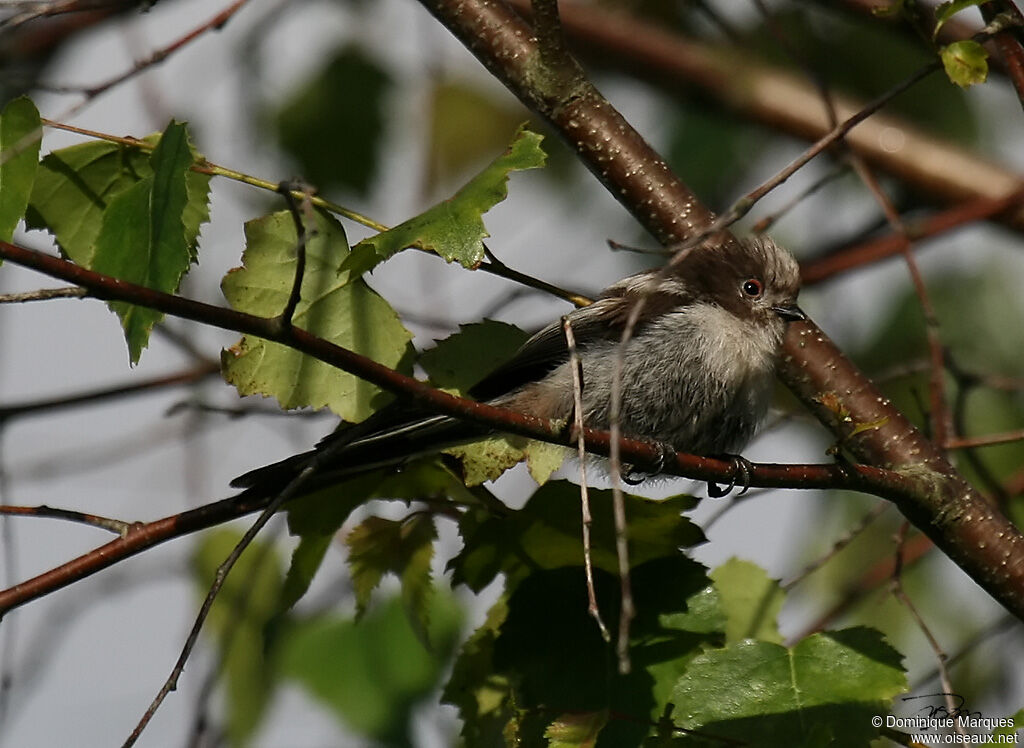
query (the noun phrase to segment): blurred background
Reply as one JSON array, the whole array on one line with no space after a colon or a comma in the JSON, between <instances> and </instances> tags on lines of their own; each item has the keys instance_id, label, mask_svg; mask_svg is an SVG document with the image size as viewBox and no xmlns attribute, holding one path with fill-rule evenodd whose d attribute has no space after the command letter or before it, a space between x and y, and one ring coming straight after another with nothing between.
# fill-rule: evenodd
<instances>
[{"instance_id":1,"label":"blurred background","mask_svg":"<svg viewBox=\"0 0 1024 748\"><path fill-rule=\"evenodd\" d=\"M486 215L490 249L512 268L589 295L661 257L608 249L607 240L645 247L656 246L572 154L418 4L409 0L240 3L223 26L207 29L164 61L96 96L82 92L124 73L234 4L162 0L150 4L93 2L91 11L26 17L66 4L11 2L0 7L0 84L5 99L28 92L46 118L109 134L141 136L164 129L171 118L187 121L196 147L211 161L274 182L300 175L324 196L386 224L395 225L449 195L503 150L522 121L545 134L548 168L512 175L508 198ZM0 499L4 504L59 506L127 520L150 520L228 496L231 477L309 446L337 424L331 413L281 413L271 400L239 397L214 374L191 384L0 419ZM0 627L0 746L117 745L126 737L174 664L213 571L235 537L220 529L169 543L7 615ZM712 567L734 556L758 563L776 579L793 580L855 529L850 545L792 588L782 615L782 634L794 638L821 625L869 624L881 628L906 657L918 693L936 693L936 654L888 585L901 518L872 497L810 491L752 491L742 500L704 500L693 514L710 539L695 555ZM934 58L928 43L899 21L874 15L855 2L770 2L681 2L607 1L582 11L594 23L620 16L696 49L733 55L736 87L785 80L800 86L774 89L776 107L802 119L797 89L871 100ZM220 745L230 715L249 706L248 745L294 747L403 744L395 725L418 746L457 745L455 709L437 704L450 653L437 651L401 683L381 688L371 668L357 694L333 694L300 677L246 689L214 679L220 650L207 635L141 745ZM598 87L714 210L723 210L803 152L800 128L753 106L725 82L684 76L624 43L570 22L574 48ZM1024 425L1021 222L1009 211L999 221L971 223L914 245L952 367L945 374L961 437L1004 432ZM909 226L1017 180L1024 163L1021 105L1011 84L997 70L987 83L962 90L937 72L891 102L875 160L880 184ZM65 300L0 306L0 408L199 370L238 336L170 319L132 370L117 320L100 302ZM922 307L901 258L861 265L806 286L800 304L918 423L927 423L927 348ZM1021 706L1024 636L1001 607L912 531L903 541L905 588L948 655L955 689L987 717L1008 715ZM569 308L555 298L408 251L377 269L367 281L397 308L420 349L484 316L535 330ZM736 229L742 235L772 217L769 233L809 267L889 232L881 207L840 151L818 158L762 201ZM221 277L240 262L243 222L284 206L276 194L216 178L199 257L181 292L219 305ZM43 519L3 519L3 587L50 569L108 539L98 529ZM781 391L776 414L745 456L756 462L827 461L830 436ZM1024 488L1024 449L1019 442L956 452L957 466L1019 522ZM928 159L949 162L965 189L960 192L885 166L886 147L897 158L905 141L939 143ZM353 615L354 607L340 542L300 608ZM464 638L480 622L497 589L477 597L456 589L450 626ZM518 468L499 480L493 490L513 507L529 494L532 479ZM49 281L8 264L0 270L0 293L37 289ZM281 570L293 544L279 522L260 538ZM646 494L705 493L702 484L662 481L642 487ZM453 527L443 525L436 574L459 546ZM47 129L42 152L85 141L83 136ZM15 241L36 248L52 247L48 234L20 231ZM383 602L372 615L382 628L402 611ZM974 10L955 17L977 30L982 20ZM345 221L352 243L371 232ZM353 652L373 645L353 628Z\"/></svg>"}]
</instances>

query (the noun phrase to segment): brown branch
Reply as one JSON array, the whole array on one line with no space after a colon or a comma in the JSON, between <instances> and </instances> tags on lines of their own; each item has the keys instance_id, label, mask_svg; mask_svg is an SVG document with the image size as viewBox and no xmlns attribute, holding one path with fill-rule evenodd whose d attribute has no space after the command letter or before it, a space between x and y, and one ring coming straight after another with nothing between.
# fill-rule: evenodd
<instances>
[{"instance_id":1,"label":"brown branch","mask_svg":"<svg viewBox=\"0 0 1024 748\"><path fill-rule=\"evenodd\" d=\"M221 29L249 0L237 0L203 23L167 46L155 51L146 58L135 63L132 68L99 84L88 87L54 86L39 86L44 90L60 93L83 93L88 101L94 99L114 87L140 74L148 68L164 62L170 56L208 32Z\"/></svg>"},{"instance_id":2,"label":"brown branch","mask_svg":"<svg viewBox=\"0 0 1024 748\"><path fill-rule=\"evenodd\" d=\"M0 424L11 419L48 412L59 409L83 406L131 395L141 394L170 387L192 384L218 373L221 369L217 362L210 362L176 374L149 379L141 382L134 382L86 391L59 397L36 400L10 405L0 406Z\"/></svg>"},{"instance_id":3,"label":"brown branch","mask_svg":"<svg viewBox=\"0 0 1024 748\"><path fill-rule=\"evenodd\" d=\"M171 295L95 273L62 259L0 241L0 257L55 277L85 286L95 298L128 302L213 326L277 341L393 392L408 396L434 411L477 422L498 430L571 446L573 439L561 426L536 417L451 395L294 327L282 334L275 321ZM132 528L127 535L0 593L0 615L20 605L61 588L171 538L204 529L264 508L269 499L242 495ZM750 486L801 488L843 488L870 493L902 502L923 489L918 476L861 465L783 465L761 464L750 467ZM618 445L623 459L637 467L700 480L725 482L731 479L735 470L731 462L681 453L668 461L658 444L623 437ZM587 429L583 429L588 451L607 457L611 450L610 432Z\"/></svg>"},{"instance_id":4,"label":"brown branch","mask_svg":"<svg viewBox=\"0 0 1024 748\"><path fill-rule=\"evenodd\" d=\"M914 477L921 492L897 501L902 513L944 550L964 571L1018 617L1024 619L1024 537L1005 517L989 505L958 475L942 454L877 389L811 321L790 324L780 367L780 377L823 423L831 429L854 456L870 464L897 468ZM545 118L575 148L581 159L637 219L665 244L685 242L708 227L712 214L681 181L669 171L662 160L591 85L580 82L567 97L557 85L547 85L536 43L527 24L509 7L494 0L420 0L500 80L536 112ZM705 71L721 80L731 77L744 78L742 66L721 64L709 72L710 58L704 57ZM562 24L567 29L583 17L594 18L598 13L589 6L585 13L568 13L575 5L562 5ZM1012 189L1001 190L999 197L1019 187L1015 178ZM776 94L776 101L789 106L791 102ZM840 104L836 106L842 116L849 117ZM637 35L647 43L650 35Z\"/></svg>"},{"instance_id":5,"label":"brown branch","mask_svg":"<svg viewBox=\"0 0 1024 748\"><path fill-rule=\"evenodd\" d=\"M719 104L740 115L802 139L817 141L831 130L828 109L821 101L818 89L799 75L767 65L743 50L698 42L618 11L605 10L595 4L563 1L560 5L562 26L575 46L598 64L611 64L665 90L672 97L695 88ZM1021 188L1024 178L997 162L986 160L958 145L926 133L898 117L881 114L863 123L846 137L847 144L876 167L945 202L954 203L983 198L1000 199ZM832 96L839 119L845 119L863 108L863 103L838 93ZM1024 208L1001 215L999 219L1019 230L1024 229ZM526 0L508 0L515 8L526 10Z\"/></svg>"},{"instance_id":6,"label":"brown branch","mask_svg":"<svg viewBox=\"0 0 1024 748\"><path fill-rule=\"evenodd\" d=\"M35 291L0 294L0 304L21 303L68 298L84 298L88 292L83 288L73 286L71 287L39 289Z\"/></svg>"},{"instance_id":7,"label":"brown branch","mask_svg":"<svg viewBox=\"0 0 1024 748\"><path fill-rule=\"evenodd\" d=\"M999 16L1004 16L1016 24L1016 29L1006 28L994 34L991 40L991 46L995 51L1003 70L1013 83L1020 103L1024 106L1024 53L1019 36L1020 28L1024 23L1024 18L1014 2L1000 2L996 8L997 3L984 3L979 9L986 24L991 25L1000 21Z\"/></svg>"},{"instance_id":8,"label":"brown branch","mask_svg":"<svg viewBox=\"0 0 1024 748\"><path fill-rule=\"evenodd\" d=\"M1024 188L1002 197L994 199L986 197L973 199L918 221L905 221L906 237L914 241L944 234L955 228L982 220L995 219L1018 209L1024 202ZM852 269L874 263L901 253L904 238L894 232L885 236L844 248L816 260L804 261L801 265L802 282L805 286L819 283Z\"/></svg>"},{"instance_id":9,"label":"brown branch","mask_svg":"<svg viewBox=\"0 0 1024 748\"><path fill-rule=\"evenodd\" d=\"M17 506L0 504L0 515L60 519L96 527L124 537L132 528L132 523L121 520L85 513L79 511L50 507L45 505L33 506Z\"/></svg>"}]
</instances>

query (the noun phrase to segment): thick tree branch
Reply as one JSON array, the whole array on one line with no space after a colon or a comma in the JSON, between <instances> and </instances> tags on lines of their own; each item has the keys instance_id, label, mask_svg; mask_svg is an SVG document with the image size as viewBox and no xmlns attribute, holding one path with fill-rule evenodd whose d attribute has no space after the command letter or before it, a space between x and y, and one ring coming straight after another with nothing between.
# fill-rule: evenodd
<instances>
[{"instance_id":1,"label":"thick tree branch","mask_svg":"<svg viewBox=\"0 0 1024 748\"><path fill-rule=\"evenodd\" d=\"M626 68L641 79L664 88L671 95L694 89L737 114L802 139L816 141L832 130L828 108L815 85L798 74L767 65L739 49L730 49L689 39L626 14L576 2L560 3L562 26L571 40L599 65L612 59L618 68ZM856 127L844 141L871 165L944 202L955 203L978 199L1000 200L1021 188L1024 178L999 163L985 159L960 146L926 133L899 117L881 114ZM840 94L833 94L834 109L842 121L863 108L860 102ZM1024 230L1024 208L999 214L999 220L1019 230ZM517 8L526 10L527 0L509 0Z\"/></svg>"},{"instance_id":2,"label":"thick tree branch","mask_svg":"<svg viewBox=\"0 0 1024 748\"><path fill-rule=\"evenodd\" d=\"M790 324L780 371L781 378L857 458L868 463L904 471L919 481L920 493L896 501L901 511L974 579L1019 618L1024 619L1024 536L961 478L939 452L872 384L812 322ZM565 95L560 86L551 84L529 26L509 7L498 0L420 0L474 55L525 103L548 120L576 150L584 162L639 221L664 243L686 242L709 225L713 215L669 169L644 140L588 82L576 80L571 95ZM564 7L562 23L569 25L569 15ZM1004 193L1016 190L1016 180ZM715 76L725 73L720 64Z\"/></svg>"}]
</instances>

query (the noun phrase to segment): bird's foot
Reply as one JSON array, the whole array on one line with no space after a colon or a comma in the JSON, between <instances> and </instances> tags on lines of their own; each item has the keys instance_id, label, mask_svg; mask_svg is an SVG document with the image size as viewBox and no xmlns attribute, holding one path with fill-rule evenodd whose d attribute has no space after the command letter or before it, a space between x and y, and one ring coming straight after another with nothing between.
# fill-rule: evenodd
<instances>
[{"instance_id":1,"label":"bird's foot","mask_svg":"<svg viewBox=\"0 0 1024 748\"><path fill-rule=\"evenodd\" d=\"M732 467L732 472L730 483L722 489L714 481L708 481L708 495L712 498L720 498L726 496L739 485L741 489L738 496L745 494L750 489L750 477L753 466L747 459L739 455L723 455L720 459L730 462Z\"/></svg>"},{"instance_id":2,"label":"bird's foot","mask_svg":"<svg viewBox=\"0 0 1024 748\"><path fill-rule=\"evenodd\" d=\"M652 441L657 451L657 456L651 470L645 471L637 471L633 465L625 465L622 474L622 480L629 485L638 485L642 483L648 478L660 474L669 465L676 454L676 449L671 444L661 441Z\"/></svg>"}]
</instances>

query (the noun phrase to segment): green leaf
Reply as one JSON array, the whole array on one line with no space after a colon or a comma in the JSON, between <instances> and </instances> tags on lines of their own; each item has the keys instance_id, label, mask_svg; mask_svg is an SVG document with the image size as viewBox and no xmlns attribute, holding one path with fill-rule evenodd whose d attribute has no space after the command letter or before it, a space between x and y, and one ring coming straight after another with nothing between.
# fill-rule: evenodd
<instances>
[{"instance_id":1,"label":"green leaf","mask_svg":"<svg viewBox=\"0 0 1024 748\"><path fill-rule=\"evenodd\" d=\"M460 466L460 474L465 485L473 487L498 478L507 470L526 459L532 476L539 485L543 485L554 471L558 469L569 454L567 448L512 435L501 435L483 439L467 444L447 448L442 452L457 459Z\"/></svg>"},{"instance_id":2,"label":"green leaf","mask_svg":"<svg viewBox=\"0 0 1024 748\"><path fill-rule=\"evenodd\" d=\"M392 745L411 745L411 723L416 704L436 690L455 645L462 617L460 607L452 596L439 593L432 602L429 615L431 651L424 648L411 627L398 599L375 606L360 622L327 617L304 621L293 626L280 641L279 660L283 675L294 679L330 710L345 726L375 740Z\"/></svg>"},{"instance_id":3,"label":"green leaf","mask_svg":"<svg viewBox=\"0 0 1024 748\"><path fill-rule=\"evenodd\" d=\"M988 73L987 52L981 44L970 40L955 42L943 48L940 53L945 71L950 81L963 88L976 84L985 82Z\"/></svg>"},{"instance_id":4,"label":"green leaf","mask_svg":"<svg viewBox=\"0 0 1024 748\"><path fill-rule=\"evenodd\" d=\"M1011 715L1011 720L1012 724L998 728L992 732L992 736L1016 735L1017 731L1024 728L1024 708Z\"/></svg>"},{"instance_id":5,"label":"green leaf","mask_svg":"<svg viewBox=\"0 0 1024 748\"><path fill-rule=\"evenodd\" d=\"M906 689L906 678L899 655L876 630L861 627L812 635L790 649L768 642L747 640L719 649L712 649L695 657L672 691L676 726L724 738L744 741L756 734L759 748L788 747L796 745L829 745L835 748L861 748L880 735L878 728L871 725L871 718L887 712L892 698Z\"/></svg>"},{"instance_id":6,"label":"green leaf","mask_svg":"<svg viewBox=\"0 0 1024 748\"><path fill-rule=\"evenodd\" d=\"M428 190L462 175L468 168L474 166L505 145L523 118L522 109L505 106L504 99L493 97L490 90L456 81L442 80L431 88L429 104L430 128L428 154L428 169L425 181Z\"/></svg>"},{"instance_id":7,"label":"green leaf","mask_svg":"<svg viewBox=\"0 0 1024 748\"><path fill-rule=\"evenodd\" d=\"M317 336L371 358L387 366L409 371L410 336L389 304L357 277L340 267L350 251L342 227L330 217L317 212L315 225L307 228L306 263L300 300L293 317L294 324ZM382 391L372 384L280 344L245 335L234 347L222 352L223 377L243 395L259 394L275 397L284 408L328 407L348 422L360 421L374 411L384 397ZM247 222L245 229L247 246L243 256L243 267L230 271L222 281L222 289L233 309L271 318L283 312L293 284L296 259L297 232L289 212L280 212Z\"/></svg>"},{"instance_id":8,"label":"green leaf","mask_svg":"<svg viewBox=\"0 0 1024 748\"><path fill-rule=\"evenodd\" d=\"M538 168L545 163L545 153L540 147L541 136L521 128L507 150L450 198L396 227L364 240L359 246L372 246L383 260L406 247L414 246L436 253L448 261L457 261L467 268L476 268L484 258L483 239L489 236L482 219L482 215L507 196L507 182L510 171Z\"/></svg>"},{"instance_id":9,"label":"green leaf","mask_svg":"<svg viewBox=\"0 0 1024 748\"><path fill-rule=\"evenodd\" d=\"M78 265L165 292L175 292L189 264L195 260L199 229L208 218L209 177L190 170L199 156L190 145L185 125L172 121L162 135L149 137L144 141L153 151L99 141L54 151L42 160L25 218L29 228L44 228L54 235L63 252ZM138 362L154 324L163 317L156 312L114 301L108 305L121 317L132 365Z\"/></svg>"},{"instance_id":10,"label":"green leaf","mask_svg":"<svg viewBox=\"0 0 1024 748\"><path fill-rule=\"evenodd\" d=\"M278 138L282 148L298 161L302 176L323 191L338 187L350 189L362 194L367 192L377 168L381 140L386 131L384 104L391 80L381 67L358 49L348 48L336 53L325 66L299 87L298 91L284 103L275 115Z\"/></svg>"},{"instance_id":11,"label":"green leaf","mask_svg":"<svg viewBox=\"0 0 1024 748\"><path fill-rule=\"evenodd\" d=\"M725 632L727 643L735 643L748 638L777 643L784 641L778 629L777 618L785 596L777 581L769 578L765 572L755 564L734 558L709 573L719 594L719 605L726 617Z\"/></svg>"},{"instance_id":12,"label":"green leaf","mask_svg":"<svg viewBox=\"0 0 1024 748\"><path fill-rule=\"evenodd\" d=\"M48 230L55 237L65 255L80 265L91 268L95 241L100 231L104 212L113 198L154 173L148 149L101 141L94 141L54 151L42 159L33 189L26 218L29 228ZM208 220L209 176L190 170L186 177L188 202L182 216L187 244L194 260L201 225ZM152 149L159 143L160 135L150 135L142 141ZM198 161L202 157L192 149L193 160Z\"/></svg>"},{"instance_id":13,"label":"green leaf","mask_svg":"<svg viewBox=\"0 0 1024 748\"><path fill-rule=\"evenodd\" d=\"M441 341L437 341L434 347L426 350L420 355L419 362L428 375L432 384L437 387L453 390L463 395L500 365L511 358L530 336L516 326L485 319L483 322L461 325L458 332Z\"/></svg>"},{"instance_id":14,"label":"green leaf","mask_svg":"<svg viewBox=\"0 0 1024 748\"><path fill-rule=\"evenodd\" d=\"M217 642L226 691L228 735L233 745L243 745L253 735L268 707L276 682L275 671L266 654L263 635L264 627L274 614L281 585L280 562L270 546L255 541L243 553L226 579L211 609L205 633L212 635ZM194 552L192 565L197 591L205 597L217 568L230 553L241 536L231 530L218 530L205 535Z\"/></svg>"},{"instance_id":15,"label":"green leaf","mask_svg":"<svg viewBox=\"0 0 1024 748\"><path fill-rule=\"evenodd\" d=\"M609 716L606 710L571 714L564 714L549 725L545 731L544 736L549 739L548 748L593 748L596 744L599 734L608 721Z\"/></svg>"},{"instance_id":16,"label":"green leaf","mask_svg":"<svg viewBox=\"0 0 1024 748\"><path fill-rule=\"evenodd\" d=\"M413 462L399 472L377 471L359 476L300 497L289 503L287 512L289 531L301 539L293 554L284 585L278 611L279 617L288 611L306 592L321 563L333 537L355 508L373 498L401 500L406 502L418 499L452 496L475 503L464 487L452 473L432 459ZM409 588L412 593L414 585Z\"/></svg>"},{"instance_id":17,"label":"green leaf","mask_svg":"<svg viewBox=\"0 0 1024 748\"><path fill-rule=\"evenodd\" d=\"M333 538L333 534L311 534L302 537L293 552L282 588L281 597L278 606L278 615L288 611L305 595L313 578L320 567Z\"/></svg>"},{"instance_id":18,"label":"green leaf","mask_svg":"<svg viewBox=\"0 0 1024 748\"><path fill-rule=\"evenodd\" d=\"M25 213L36 176L41 139L41 126L39 114L33 102L28 97L20 97L9 102L0 114L0 240L11 241L15 226Z\"/></svg>"},{"instance_id":19,"label":"green leaf","mask_svg":"<svg viewBox=\"0 0 1024 748\"><path fill-rule=\"evenodd\" d=\"M454 571L453 584L464 583L477 592L489 584L497 573L503 572L514 581L534 570L583 565L581 502L579 487L566 481L551 481L537 490L522 509L503 516L480 517L470 513L459 522L465 543L463 549L448 565ZM624 498L629 526L631 564L638 565L652 559L675 556L681 547L690 547L704 541L703 533L681 513L693 507L695 499L686 495L657 500L626 494ZM618 572L611 490L590 489L592 558L593 565L614 574Z\"/></svg>"},{"instance_id":20,"label":"green leaf","mask_svg":"<svg viewBox=\"0 0 1024 748\"><path fill-rule=\"evenodd\" d=\"M346 539L349 550L349 563L357 605L357 619L366 613L372 592L386 573L393 573L401 580L401 598L414 629L426 644L428 627L428 605L433 589L430 566L433 556L433 542L438 537L432 518L424 514L415 514L403 520L397 521L371 516L351 531Z\"/></svg>"},{"instance_id":21,"label":"green leaf","mask_svg":"<svg viewBox=\"0 0 1024 748\"><path fill-rule=\"evenodd\" d=\"M933 39L936 38L942 26L956 14L968 8L981 5L989 0L949 0L939 4L935 10L935 18L936 24L933 33Z\"/></svg>"},{"instance_id":22,"label":"green leaf","mask_svg":"<svg viewBox=\"0 0 1024 748\"><path fill-rule=\"evenodd\" d=\"M165 292L175 292L193 257L187 244L183 213L188 200L186 178L193 161L184 124L171 122L149 160L154 173L112 197L104 212L90 263L92 270L123 280ZM132 365L137 363L154 325L163 317L162 313L123 302L110 302L109 306L121 317Z\"/></svg>"}]
</instances>

